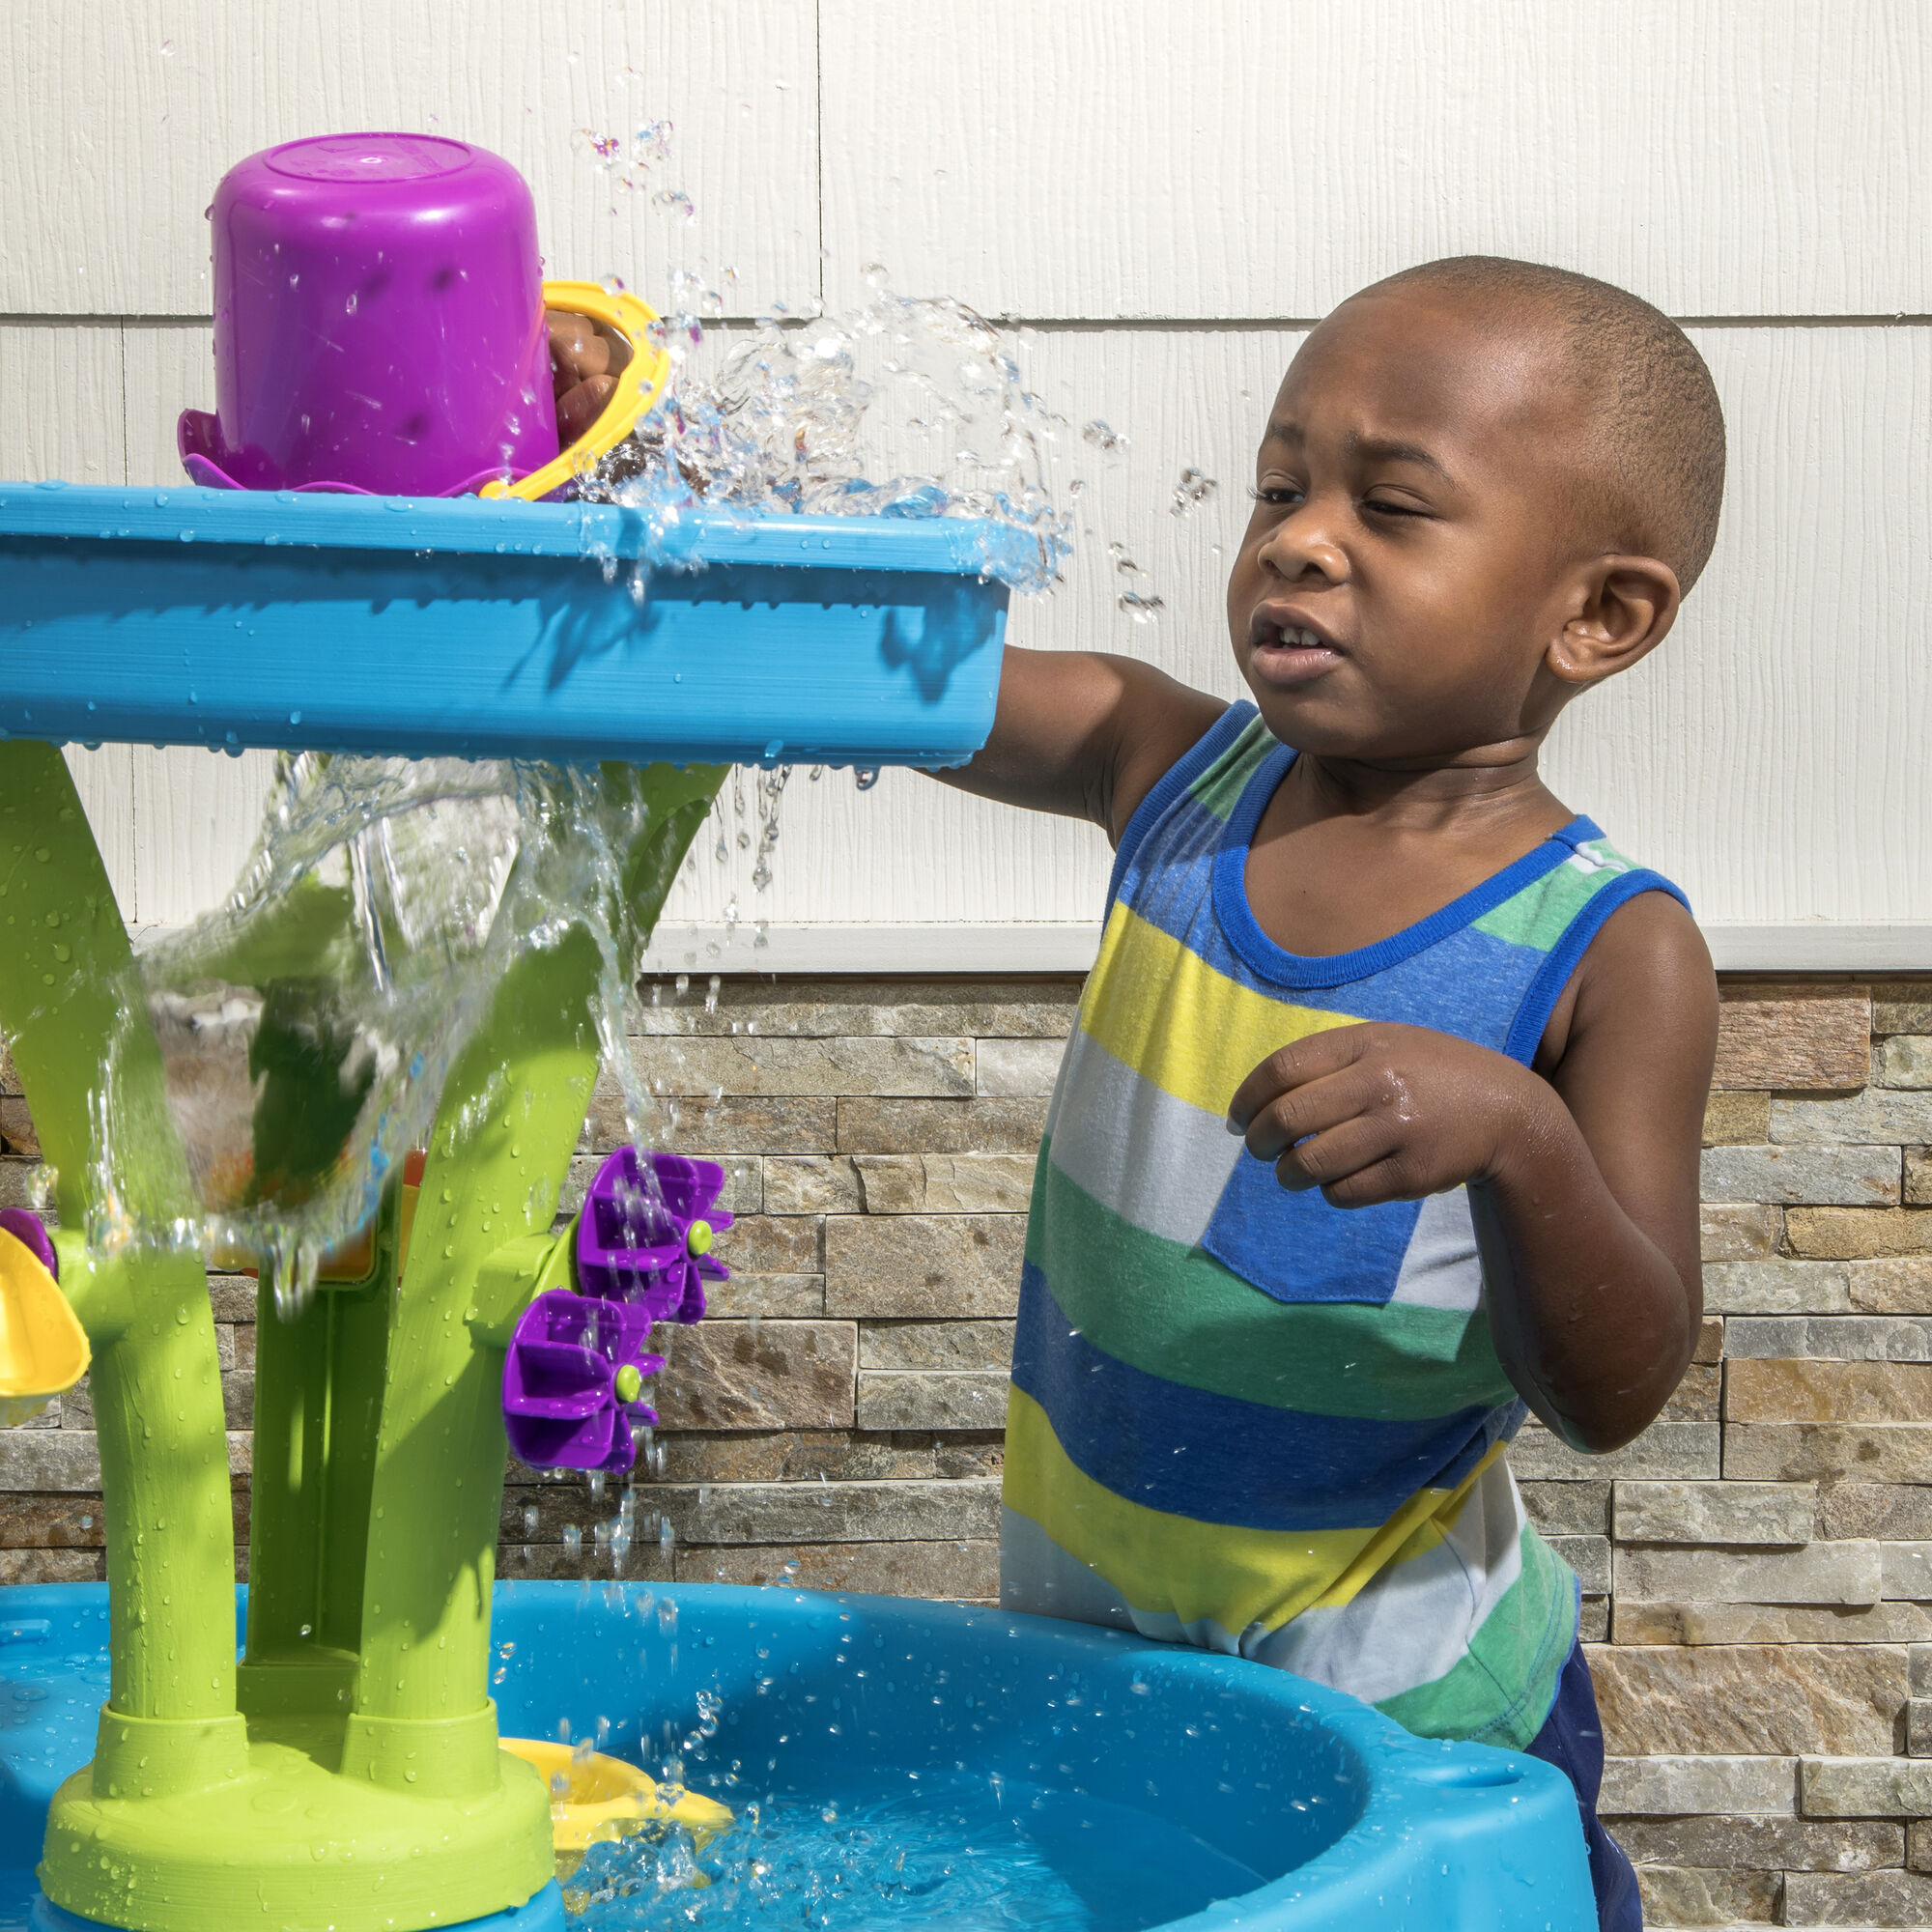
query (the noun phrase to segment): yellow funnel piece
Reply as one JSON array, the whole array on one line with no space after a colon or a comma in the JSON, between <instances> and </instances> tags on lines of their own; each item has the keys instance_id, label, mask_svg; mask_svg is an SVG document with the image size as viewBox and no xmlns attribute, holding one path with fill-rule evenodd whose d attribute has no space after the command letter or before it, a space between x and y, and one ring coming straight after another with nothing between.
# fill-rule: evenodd
<instances>
[{"instance_id":1,"label":"yellow funnel piece","mask_svg":"<svg viewBox=\"0 0 1932 1932\"><path fill-rule=\"evenodd\" d=\"M699 1853L733 1825L733 1813L718 1802L673 1787L661 1787L642 1770L605 1754L577 1755L569 1745L507 1737L498 1740L502 1748L535 1767L551 1791L553 1833L560 1873L568 1876L590 1844L616 1840L655 1825L678 1824L689 1831Z\"/></svg>"},{"instance_id":2,"label":"yellow funnel piece","mask_svg":"<svg viewBox=\"0 0 1932 1932\"><path fill-rule=\"evenodd\" d=\"M617 446L662 396L670 372L670 355L650 338L651 326L659 320L654 310L629 293L611 295L596 282L547 281L542 285L546 309L578 314L592 323L612 348L611 368L617 383L601 412L582 437L551 463L511 485L494 480L478 493L485 498L511 497L536 501L565 485Z\"/></svg>"},{"instance_id":3,"label":"yellow funnel piece","mask_svg":"<svg viewBox=\"0 0 1932 1932\"><path fill-rule=\"evenodd\" d=\"M18 1237L0 1230L0 1426L14 1427L40 1414L53 1397L72 1387L88 1370L91 1356L88 1341L66 1297L39 1257Z\"/></svg>"}]
</instances>

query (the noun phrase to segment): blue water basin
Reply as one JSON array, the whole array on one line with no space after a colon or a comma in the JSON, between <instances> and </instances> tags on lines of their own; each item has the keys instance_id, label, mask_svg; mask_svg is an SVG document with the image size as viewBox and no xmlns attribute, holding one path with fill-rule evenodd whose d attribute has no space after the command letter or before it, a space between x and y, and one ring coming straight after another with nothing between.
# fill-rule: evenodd
<instances>
[{"instance_id":1,"label":"blue water basin","mask_svg":"<svg viewBox=\"0 0 1932 1932\"><path fill-rule=\"evenodd\" d=\"M1143 1932L1157 1924L1228 1932L1588 1932L1596 1918L1573 1791L1555 1770L1522 1754L1416 1739L1354 1699L1259 1665L1047 1620L906 1600L696 1585L510 1583L496 1590L493 1686L505 1734L583 1739L652 1768L681 1751L687 1782L746 1814L811 1802L847 1815L888 1817L906 1833L928 1802L935 1817L1020 1834L1031 1861L1091 1932ZM58 1781L87 1759L107 1680L105 1586L55 1585L0 1590L0 1929L27 1926L46 1805ZM548 1932L564 1918L554 1892L488 1924ZM908 1907L896 1923L975 1922ZM596 1918L594 1924L671 1924L671 1917ZM40 1904L32 1925L78 1925Z\"/></svg>"}]
</instances>

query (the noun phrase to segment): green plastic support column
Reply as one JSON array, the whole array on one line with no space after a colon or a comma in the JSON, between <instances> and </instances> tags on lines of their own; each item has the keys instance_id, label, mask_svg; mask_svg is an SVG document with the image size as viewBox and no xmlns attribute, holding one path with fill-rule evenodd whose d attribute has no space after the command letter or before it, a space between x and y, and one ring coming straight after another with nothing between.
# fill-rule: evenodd
<instances>
[{"instance_id":1,"label":"green plastic support column","mask_svg":"<svg viewBox=\"0 0 1932 1932\"><path fill-rule=\"evenodd\" d=\"M96 1774L100 1784L176 1790L237 1774L244 1736L236 1713L233 1629L234 1548L222 1392L206 1276L198 1255L136 1252L112 1265L125 1287L126 1331L94 1340L91 1385L106 1508L112 1669L109 1713L127 1723L103 1722ZM130 958L127 931L66 762L44 743L0 742L0 1013L45 1155L58 1172L56 1202L65 1228L82 1229L95 1203L90 1103L101 1088L117 1025L118 977ZM114 1184L147 1212L192 1213L195 1196L166 1103L161 1056L148 1028L127 1029L115 1075L115 1110L124 1125Z\"/></svg>"},{"instance_id":2,"label":"green plastic support column","mask_svg":"<svg viewBox=\"0 0 1932 1932\"><path fill-rule=\"evenodd\" d=\"M449 1076L422 1185L391 1337L364 1586L361 1678L343 1755L344 1773L418 1788L433 1775L453 1796L487 1772L496 1742L494 1708L488 1703L489 1612L507 1448L499 1402L504 1350L479 1330L478 1281L497 1249L550 1228L597 1070L600 1050L592 1016L600 964L589 936L580 928L554 949L521 957L500 985L491 1013ZM634 928L648 936L683 856L724 777L719 768L605 768L606 785L636 784L651 810L645 830L626 856L624 888Z\"/></svg>"}]
</instances>

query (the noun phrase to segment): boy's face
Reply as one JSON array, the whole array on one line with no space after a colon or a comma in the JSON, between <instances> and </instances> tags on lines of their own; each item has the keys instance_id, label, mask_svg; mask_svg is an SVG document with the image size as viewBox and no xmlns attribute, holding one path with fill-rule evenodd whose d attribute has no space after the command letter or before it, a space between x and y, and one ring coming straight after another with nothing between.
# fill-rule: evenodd
<instances>
[{"instance_id":1,"label":"boy's face","mask_svg":"<svg viewBox=\"0 0 1932 1932\"><path fill-rule=\"evenodd\" d=\"M1355 298L1323 322L1301 348L1285 379L1257 457L1255 510L1231 574L1227 602L1235 654L1266 724L1283 742L1325 756L1423 763L1546 728L1571 690L1542 668L1544 650L1573 611L1575 545L1564 505L1574 484L1564 457L1578 448L1588 426L1557 354L1528 331L1508 329L1442 291L1392 289Z\"/></svg>"}]
</instances>

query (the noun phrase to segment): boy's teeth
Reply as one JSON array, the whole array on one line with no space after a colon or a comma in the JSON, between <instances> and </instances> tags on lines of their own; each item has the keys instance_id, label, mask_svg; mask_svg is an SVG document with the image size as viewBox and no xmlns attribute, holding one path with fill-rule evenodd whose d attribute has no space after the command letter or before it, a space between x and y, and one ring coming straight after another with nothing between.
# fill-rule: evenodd
<instances>
[{"instance_id":1,"label":"boy's teeth","mask_svg":"<svg viewBox=\"0 0 1932 1932\"><path fill-rule=\"evenodd\" d=\"M1321 640L1313 632L1303 627L1284 627L1281 636L1282 645L1286 647L1312 649L1321 647Z\"/></svg>"}]
</instances>

